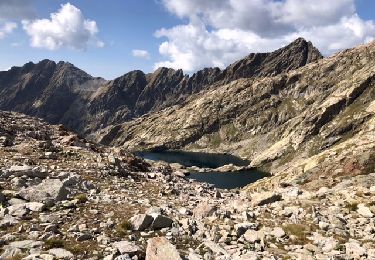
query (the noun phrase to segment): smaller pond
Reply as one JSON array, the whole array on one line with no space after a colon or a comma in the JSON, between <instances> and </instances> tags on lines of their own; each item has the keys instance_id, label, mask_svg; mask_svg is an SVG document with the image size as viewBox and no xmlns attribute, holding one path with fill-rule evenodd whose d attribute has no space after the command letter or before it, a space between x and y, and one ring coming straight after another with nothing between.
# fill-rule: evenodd
<instances>
[{"instance_id":1,"label":"smaller pond","mask_svg":"<svg viewBox=\"0 0 375 260\"><path fill-rule=\"evenodd\" d=\"M250 162L232 155L222 154L200 153L193 152L175 151L169 151L151 152L145 151L143 152L137 152L136 155L146 159L157 161L164 161L170 163L178 163L187 167L196 166L200 168L209 168L214 169L225 165L232 164L239 166L248 166ZM232 172L218 172L214 171L210 172L193 172L186 178L194 179L200 182L206 182L214 185L215 187L225 189L241 188L262 178L268 176L268 174L254 169Z\"/></svg>"}]
</instances>

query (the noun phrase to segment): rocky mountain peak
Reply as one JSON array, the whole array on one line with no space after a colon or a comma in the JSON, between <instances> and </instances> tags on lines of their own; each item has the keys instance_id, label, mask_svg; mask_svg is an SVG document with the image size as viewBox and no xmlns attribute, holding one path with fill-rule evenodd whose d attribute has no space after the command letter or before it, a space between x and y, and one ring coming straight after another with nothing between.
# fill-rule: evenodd
<instances>
[{"instance_id":1,"label":"rocky mountain peak","mask_svg":"<svg viewBox=\"0 0 375 260\"><path fill-rule=\"evenodd\" d=\"M261 77L277 75L283 72L287 72L323 58L319 50L314 47L311 42L307 42L304 38L299 38L288 45L270 53L252 53L243 59L236 62L228 66L223 72L223 78L224 82L229 82L236 79L243 78L248 78L256 76Z\"/></svg>"}]
</instances>

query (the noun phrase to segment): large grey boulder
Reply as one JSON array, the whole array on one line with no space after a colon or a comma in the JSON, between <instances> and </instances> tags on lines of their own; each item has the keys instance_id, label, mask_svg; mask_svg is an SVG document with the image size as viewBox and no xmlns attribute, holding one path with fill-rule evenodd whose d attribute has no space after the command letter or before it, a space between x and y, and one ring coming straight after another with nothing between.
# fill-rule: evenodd
<instances>
[{"instance_id":1,"label":"large grey boulder","mask_svg":"<svg viewBox=\"0 0 375 260\"><path fill-rule=\"evenodd\" d=\"M367 206L363 204L359 204L358 207L357 212L363 217L368 218L372 218L374 215L371 211Z\"/></svg>"},{"instance_id":2,"label":"large grey boulder","mask_svg":"<svg viewBox=\"0 0 375 260\"><path fill-rule=\"evenodd\" d=\"M168 241L169 240L164 237L156 237L149 239L147 243L146 256L146 260L182 260L175 246Z\"/></svg>"},{"instance_id":3,"label":"large grey boulder","mask_svg":"<svg viewBox=\"0 0 375 260\"><path fill-rule=\"evenodd\" d=\"M35 202L54 203L58 201L66 200L69 192L65 187L63 182L57 179L46 179L40 184L23 189L18 194L23 198L29 201Z\"/></svg>"},{"instance_id":4,"label":"large grey boulder","mask_svg":"<svg viewBox=\"0 0 375 260\"><path fill-rule=\"evenodd\" d=\"M214 214L217 208L215 205L210 204L207 202L200 202L193 211L193 216L194 218L199 220L210 216Z\"/></svg>"},{"instance_id":5,"label":"large grey boulder","mask_svg":"<svg viewBox=\"0 0 375 260\"><path fill-rule=\"evenodd\" d=\"M129 256L133 256L140 252L142 252L141 251L140 247L139 247L132 242L126 241L121 241L113 243L113 247L117 249L121 254L128 254Z\"/></svg>"},{"instance_id":6,"label":"large grey boulder","mask_svg":"<svg viewBox=\"0 0 375 260\"><path fill-rule=\"evenodd\" d=\"M345 245L346 250L346 254L354 258L355 259L361 259L361 257L365 256L367 252L367 251L365 248L360 245L358 241L350 239Z\"/></svg>"},{"instance_id":7,"label":"large grey boulder","mask_svg":"<svg viewBox=\"0 0 375 260\"><path fill-rule=\"evenodd\" d=\"M153 221L153 217L149 216L151 215L143 214L139 214L134 216L130 219L130 220L133 230L140 231L142 231L146 229L151 225Z\"/></svg>"},{"instance_id":8,"label":"large grey boulder","mask_svg":"<svg viewBox=\"0 0 375 260\"><path fill-rule=\"evenodd\" d=\"M73 259L74 257L74 255L69 251L65 249L61 248L53 248L49 250L48 253L54 256L54 258L59 259Z\"/></svg>"},{"instance_id":9,"label":"large grey boulder","mask_svg":"<svg viewBox=\"0 0 375 260\"><path fill-rule=\"evenodd\" d=\"M9 168L8 173L10 176L21 177L23 176L31 178L45 178L49 175L48 174L46 171L42 171L37 167L32 167L27 165L17 166L19 165L14 165Z\"/></svg>"},{"instance_id":10,"label":"large grey boulder","mask_svg":"<svg viewBox=\"0 0 375 260\"><path fill-rule=\"evenodd\" d=\"M274 203L274 202L282 200L282 196L278 193L272 192L263 192L261 193L255 193L251 195L251 202L252 206L262 206L268 204Z\"/></svg>"},{"instance_id":11,"label":"large grey boulder","mask_svg":"<svg viewBox=\"0 0 375 260\"><path fill-rule=\"evenodd\" d=\"M219 257L220 256L229 257L229 255L228 253L223 247L216 243L212 241L205 241L203 244L209 249L213 252L214 255Z\"/></svg>"},{"instance_id":12,"label":"large grey boulder","mask_svg":"<svg viewBox=\"0 0 375 260\"><path fill-rule=\"evenodd\" d=\"M263 231L257 231L253 230L249 229L251 230L247 230L244 235L244 239L248 242L252 243L259 242L265 239L265 235Z\"/></svg>"},{"instance_id":13,"label":"large grey boulder","mask_svg":"<svg viewBox=\"0 0 375 260\"><path fill-rule=\"evenodd\" d=\"M171 218L164 216L163 216L159 214L155 214L151 216L155 219L154 220L151 225L151 228L154 229L158 229L170 227L172 226L173 220Z\"/></svg>"}]
</instances>

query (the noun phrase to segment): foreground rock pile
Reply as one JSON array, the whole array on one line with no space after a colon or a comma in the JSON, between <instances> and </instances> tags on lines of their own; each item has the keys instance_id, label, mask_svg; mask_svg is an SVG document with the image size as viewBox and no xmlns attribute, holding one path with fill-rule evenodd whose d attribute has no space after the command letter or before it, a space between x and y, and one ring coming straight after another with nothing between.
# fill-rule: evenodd
<instances>
[{"instance_id":1,"label":"foreground rock pile","mask_svg":"<svg viewBox=\"0 0 375 260\"><path fill-rule=\"evenodd\" d=\"M118 148L107 148L95 145L67 131L62 126L50 126L40 120L9 112L0 112L0 201L2 205L0 212L0 235L1 259L158 259L162 260L195 259L375 259L375 173L344 177L337 184L310 190L307 184L278 183L271 191L261 191L261 181L246 190L218 190L207 184L186 180L175 168L163 163L148 163Z\"/></svg>"}]
</instances>

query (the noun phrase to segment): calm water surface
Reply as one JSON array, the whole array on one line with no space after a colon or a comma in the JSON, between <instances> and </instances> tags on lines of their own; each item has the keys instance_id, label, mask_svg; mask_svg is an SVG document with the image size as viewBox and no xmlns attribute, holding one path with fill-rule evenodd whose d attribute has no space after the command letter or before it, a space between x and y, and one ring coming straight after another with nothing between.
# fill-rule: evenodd
<instances>
[{"instance_id":1,"label":"calm water surface","mask_svg":"<svg viewBox=\"0 0 375 260\"><path fill-rule=\"evenodd\" d=\"M137 155L146 159L158 161L164 161L170 163L178 163L187 167L196 166L200 168L217 168L229 164L233 164L239 166L245 166L249 165L249 161L237 157L232 155L222 154L201 153L178 151L171 151L151 152L145 151L143 152L136 152ZM262 178L267 176L267 173L266 173L254 169L250 170L246 170L237 172L229 172L225 173L219 172L208 172L204 173L194 172L186 177L202 182L206 182L214 185L215 187L225 189L241 188Z\"/></svg>"},{"instance_id":2,"label":"calm water surface","mask_svg":"<svg viewBox=\"0 0 375 260\"><path fill-rule=\"evenodd\" d=\"M200 168L217 168L224 165L231 164L231 163L238 166L245 166L249 165L249 161L242 159L232 155L222 154L203 153L197 152L171 151L151 152L146 151L142 152L138 152L135 154L146 159L164 161L170 163L178 163L187 167L196 166Z\"/></svg>"}]
</instances>

